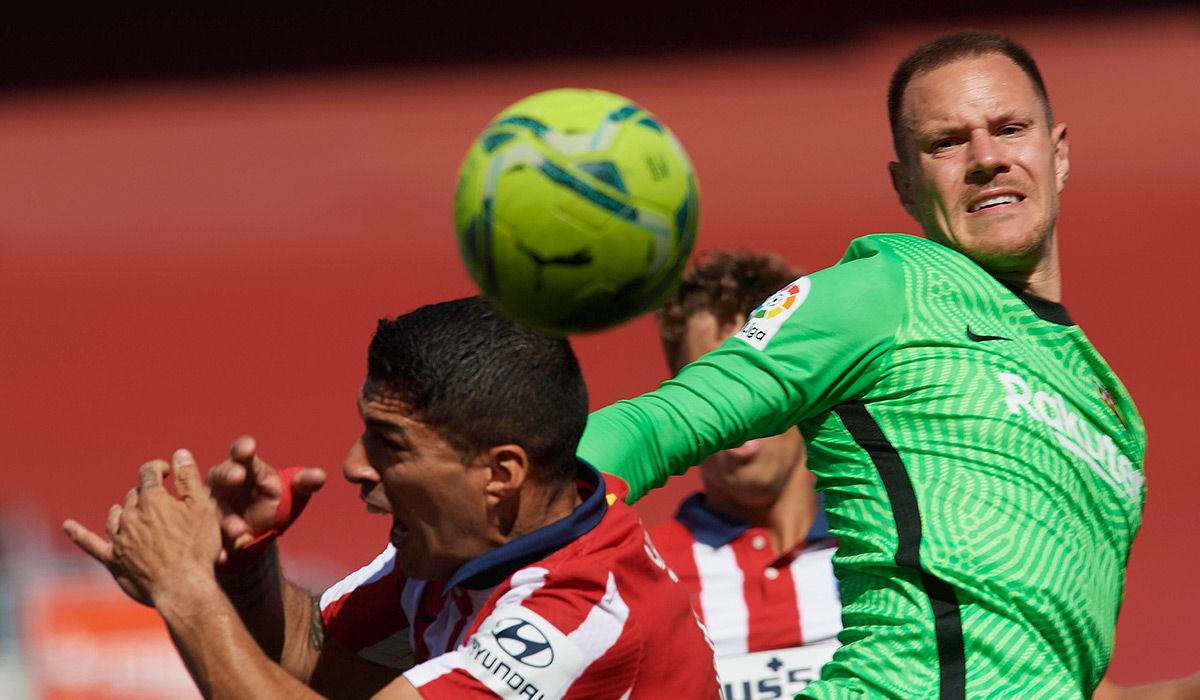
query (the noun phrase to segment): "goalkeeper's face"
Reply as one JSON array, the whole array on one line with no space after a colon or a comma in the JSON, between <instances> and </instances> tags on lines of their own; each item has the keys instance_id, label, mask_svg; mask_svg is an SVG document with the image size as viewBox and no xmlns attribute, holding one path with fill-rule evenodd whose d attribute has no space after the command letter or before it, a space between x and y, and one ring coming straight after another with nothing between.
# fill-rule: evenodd
<instances>
[{"instance_id":1,"label":"goalkeeper's face","mask_svg":"<svg viewBox=\"0 0 1200 700\"><path fill-rule=\"evenodd\" d=\"M431 427L410 415L401 401L368 381L358 401L365 430L347 455L343 469L346 479L357 485L368 512L393 516L390 540L396 550L398 563L408 576L429 580L446 580L461 564L494 548L497 544L489 540L487 480L489 472L484 455L477 459L465 458Z\"/></svg>"},{"instance_id":2,"label":"goalkeeper's face","mask_svg":"<svg viewBox=\"0 0 1200 700\"><path fill-rule=\"evenodd\" d=\"M927 237L962 252L994 274L1031 272L1054 262L1053 247L1060 197L1068 172L1066 125L1051 123L1048 107L1030 78L1011 59L996 53L959 60L915 75L904 90L901 110L904 139L900 161L890 166L894 186L906 211L921 225Z\"/></svg>"},{"instance_id":3,"label":"goalkeeper's face","mask_svg":"<svg viewBox=\"0 0 1200 700\"><path fill-rule=\"evenodd\" d=\"M733 502L742 509L769 508L778 498L798 470L805 470L805 443L797 428L793 428L776 436L752 440L738 447L723 451L712 456L700 465L701 478L710 497ZM715 349L744 323L744 318L735 319L734 323L722 325L710 311L699 311L688 318L680 346L678 359L684 364L692 362L708 352Z\"/></svg>"}]
</instances>

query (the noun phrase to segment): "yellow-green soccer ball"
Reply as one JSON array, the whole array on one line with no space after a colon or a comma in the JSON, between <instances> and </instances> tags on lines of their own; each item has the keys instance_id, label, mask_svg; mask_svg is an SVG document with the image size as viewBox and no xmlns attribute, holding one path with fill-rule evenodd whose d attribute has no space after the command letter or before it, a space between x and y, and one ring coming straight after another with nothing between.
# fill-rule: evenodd
<instances>
[{"instance_id":1,"label":"yellow-green soccer ball","mask_svg":"<svg viewBox=\"0 0 1200 700\"><path fill-rule=\"evenodd\" d=\"M508 107L493 119L470 149L461 168L455 198L455 223L460 251L467 268L482 292L512 318L545 331L558 334L593 331L615 325L659 306L673 290L693 248L698 220L698 186L687 154L669 129L651 113L624 97L600 90L558 89L534 94Z\"/></svg>"}]
</instances>

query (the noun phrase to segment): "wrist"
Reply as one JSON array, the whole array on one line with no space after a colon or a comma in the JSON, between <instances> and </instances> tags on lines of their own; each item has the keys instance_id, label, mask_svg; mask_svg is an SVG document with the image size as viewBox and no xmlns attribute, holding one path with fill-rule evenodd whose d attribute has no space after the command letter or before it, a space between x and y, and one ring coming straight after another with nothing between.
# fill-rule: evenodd
<instances>
[{"instance_id":1,"label":"wrist","mask_svg":"<svg viewBox=\"0 0 1200 700\"><path fill-rule=\"evenodd\" d=\"M307 504L311 494L293 489L293 481L297 474L304 471L304 467L290 467L279 471L280 487L279 499L276 506L272 524L268 529L256 535L247 543L235 549L228 551L226 561L217 565L218 574L227 573L240 574L259 565L261 559L274 552L273 545L276 539L283 534L298 517Z\"/></svg>"},{"instance_id":2,"label":"wrist","mask_svg":"<svg viewBox=\"0 0 1200 700\"><path fill-rule=\"evenodd\" d=\"M221 589L237 609L241 610L258 606L265 602L278 587L279 574L278 553L273 540L265 544L252 560L241 561L237 567L217 567L215 579Z\"/></svg>"},{"instance_id":3,"label":"wrist","mask_svg":"<svg viewBox=\"0 0 1200 700\"><path fill-rule=\"evenodd\" d=\"M222 591L210 569L181 569L176 575L160 583L150 592L153 605L165 619L186 615L204 608L223 597Z\"/></svg>"}]
</instances>

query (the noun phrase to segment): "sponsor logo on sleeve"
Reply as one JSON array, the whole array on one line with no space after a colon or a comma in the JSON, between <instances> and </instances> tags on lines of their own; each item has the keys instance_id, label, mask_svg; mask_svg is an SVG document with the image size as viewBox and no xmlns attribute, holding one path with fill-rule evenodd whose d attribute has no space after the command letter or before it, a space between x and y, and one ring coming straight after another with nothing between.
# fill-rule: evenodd
<instances>
[{"instance_id":1,"label":"sponsor logo on sleeve","mask_svg":"<svg viewBox=\"0 0 1200 700\"><path fill-rule=\"evenodd\" d=\"M789 317L803 304L809 293L812 284L808 277L801 277L774 294L749 314L746 325L734 336L762 351Z\"/></svg>"},{"instance_id":2,"label":"sponsor logo on sleeve","mask_svg":"<svg viewBox=\"0 0 1200 700\"><path fill-rule=\"evenodd\" d=\"M533 611L518 605L495 609L467 642L462 652L466 658L466 670L502 698L532 700L560 697L578 674L582 663L582 654L577 645L550 623Z\"/></svg>"}]
</instances>

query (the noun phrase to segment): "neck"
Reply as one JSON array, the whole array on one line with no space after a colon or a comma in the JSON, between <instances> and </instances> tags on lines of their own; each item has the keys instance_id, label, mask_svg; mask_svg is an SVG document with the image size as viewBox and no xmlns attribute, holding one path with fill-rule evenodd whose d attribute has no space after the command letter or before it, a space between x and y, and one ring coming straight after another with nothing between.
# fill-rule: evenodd
<instances>
[{"instance_id":1,"label":"neck","mask_svg":"<svg viewBox=\"0 0 1200 700\"><path fill-rule=\"evenodd\" d=\"M547 526L568 516L582 503L578 488L573 480L563 484L547 484L527 482L516 497L512 499L506 513L500 513L496 522L498 535L500 539L499 544L503 544L529 533Z\"/></svg>"},{"instance_id":2,"label":"neck","mask_svg":"<svg viewBox=\"0 0 1200 700\"><path fill-rule=\"evenodd\" d=\"M1016 285L1024 291L1041 298L1057 303L1062 303L1062 282L1056 235L1052 235L1045 252L1033 268L1027 271L993 273L996 278Z\"/></svg>"},{"instance_id":3,"label":"neck","mask_svg":"<svg viewBox=\"0 0 1200 700\"><path fill-rule=\"evenodd\" d=\"M811 483L811 475L805 467L798 466L792 472L783 488L769 504L759 505L747 505L735 500L719 490L705 490L705 504L707 508L728 518L747 525L766 529L770 537L774 553L778 555L800 542L810 530L815 519L819 502Z\"/></svg>"}]
</instances>

